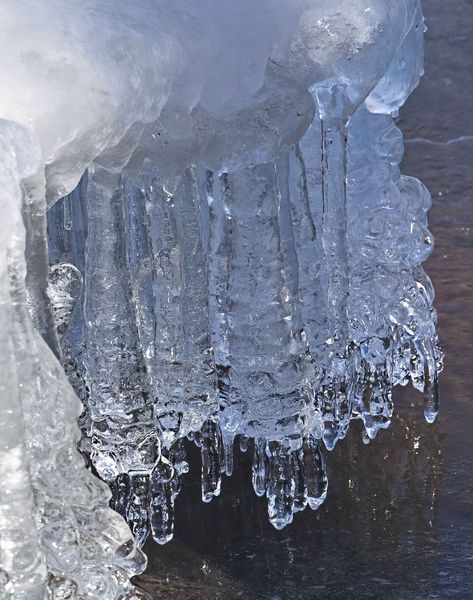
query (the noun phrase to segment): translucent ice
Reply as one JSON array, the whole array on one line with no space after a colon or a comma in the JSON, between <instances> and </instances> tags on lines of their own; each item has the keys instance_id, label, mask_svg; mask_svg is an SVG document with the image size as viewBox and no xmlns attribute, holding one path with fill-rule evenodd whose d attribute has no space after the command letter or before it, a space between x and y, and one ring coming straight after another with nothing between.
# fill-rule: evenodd
<instances>
[{"instance_id":1,"label":"translucent ice","mask_svg":"<svg viewBox=\"0 0 473 600\"><path fill-rule=\"evenodd\" d=\"M33 531L28 548L36 577L29 578L44 597L48 571L50 587L78 586L83 597L116 597L131 592L127 576L139 570L142 556L121 520L103 507L109 498L74 453L76 404L65 376L83 404L80 447L97 474L113 488L112 506L129 521L139 546L150 533L159 544L173 537L174 504L187 469L184 438L194 440L202 454L202 499L207 502L220 493L222 473L232 474L234 437L244 451L253 439L253 485L258 496L266 495L270 522L279 529L307 506L316 510L328 494L322 446L330 450L346 435L351 419L363 419L367 441L389 425L393 409L391 387L411 381L425 396L425 416L433 422L438 410L437 375L442 365L436 337L432 285L421 266L433 247L426 220L431 197L419 181L399 174L403 139L393 120L422 72L423 21L418 0L241 0L237 2L70 0L8 0L0 4L0 30L5 50L0 56L1 215L6 241L0 245L2 368L14 374L3 386L8 417L0 422L5 441L0 466L9 494L0 506L0 573L18 596L33 597L11 561L24 555L22 531ZM62 460L62 483L51 487L48 479L29 476ZM86 496L92 488L99 508ZM43 406L36 421L32 407ZM20 385L15 368L27 383Z\"/></svg>"},{"instance_id":2,"label":"translucent ice","mask_svg":"<svg viewBox=\"0 0 473 600\"><path fill-rule=\"evenodd\" d=\"M76 421L82 409L57 359L33 325L28 313L25 289L25 232L21 217L22 180L34 173L38 165L39 149L34 139L21 126L5 121L0 121L0 163L2 187L1 209L2 225L6 226L0 250L0 325L1 331L0 440L0 469L2 488L0 503L0 595L1 599L94 598L115 599L134 592L128 577L142 571L147 561L138 548L126 523L108 507L110 493L106 486L85 469L85 460L76 449L80 434ZM56 297L56 307L62 324L70 311L67 300L71 295L63 287L62 302ZM56 269L51 279L52 285L58 277L64 282L64 278ZM30 211L36 209L31 198Z\"/></svg>"}]
</instances>

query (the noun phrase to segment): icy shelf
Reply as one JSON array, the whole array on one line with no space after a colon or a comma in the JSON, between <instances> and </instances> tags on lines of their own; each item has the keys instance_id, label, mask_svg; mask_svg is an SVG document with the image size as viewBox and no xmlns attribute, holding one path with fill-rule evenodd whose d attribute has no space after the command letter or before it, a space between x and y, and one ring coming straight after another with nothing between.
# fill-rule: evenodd
<instances>
[{"instance_id":1,"label":"icy shelf","mask_svg":"<svg viewBox=\"0 0 473 600\"><path fill-rule=\"evenodd\" d=\"M421 266L434 247L426 222L431 196L418 180L399 174L403 145L394 117L422 75L423 20L418 0L279 0L144 2L93 0L10 1L0 5L0 28L7 51L0 56L0 161L2 244L0 248L1 305L0 469L5 493L0 500L0 598L138 598L128 578L146 566L140 547L150 534L160 544L172 539L174 506L187 465L184 440L191 439L202 451L202 501L207 502L220 493L222 474L232 474L234 442L254 453L252 478L256 495L267 497L269 520L278 530L291 522L297 511L318 508L326 498L328 485L323 454L347 434L351 419L362 419L366 443L391 422L393 386L410 382L425 395L425 418L432 423L438 411L437 377L443 363L436 335L433 286ZM111 492L85 468L76 443L89 466L113 490L112 505L131 525L107 507ZM79 398L84 408L77 425Z\"/></svg>"}]
</instances>

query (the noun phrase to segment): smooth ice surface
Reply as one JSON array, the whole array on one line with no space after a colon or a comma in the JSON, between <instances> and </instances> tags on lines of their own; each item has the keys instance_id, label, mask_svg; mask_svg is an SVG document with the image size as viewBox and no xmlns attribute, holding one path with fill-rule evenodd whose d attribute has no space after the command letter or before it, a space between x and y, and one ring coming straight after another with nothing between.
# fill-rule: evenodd
<instances>
[{"instance_id":1,"label":"smooth ice surface","mask_svg":"<svg viewBox=\"0 0 473 600\"><path fill-rule=\"evenodd\" d=\"M3 152L1 181L5 204L5 232L15 231L16 271L7 272L7 240L0 249L0 272L7 290L17 276L20 301L7 293L0 315L8 326L16 303L29 306L16 319L36 339L30 360L21 354L21 334L13 329L0 356L8 362L17 351L27 382L33 384L32 360L48 373L35 381L36 397L58 397L58 407L49 418L73 432L77 413L60 413L71 393L59 371L59 361L86 410L81 417L81 449L102 479L112 486L114 508L127 518L140 545L150 533L159 544L172 538L174 505L187 464L182 440L187 436L202 449L202 498L206 503L221 492L221 473L231 474L234 437L254 438L253 484L257 495L267 495L270 522L279 529L292 521L294 512L320 506L328 493L322 445L331 451L355 417L364 421L366 442L389 425L392 413L391 387L410 381L426 395L425 416L431 422L438 411L437 374L442 362L436 338L432 285L420 266L433 247L426 223L430 195L417 180L399 175L403 140L392 119L421 76L423 21L417 0L332 0L205 2L47 2L40 5L25 0L0 4L0 29L6 50L0 57L0 140ZM81 582L89 560L80 553L77 576L69 565L56 566L54 552L38 549L38 572L43 589L46 571ZM118 597L134 567L90 577L89 597L108 584L108 598ZM105 511L112 545L126 536L123 522ZM39 508L32 489L20 481L27 517L33 519ZM52 459L51 455L19 457L20 473ZM28 445L28 407L20 403L16 410L25 422L24 444ZM90 476L81 466L75 487ZM49 345L50 355L39 361L43 342ZM21 393L14 379L4 390ZM66 556L74 543L68 539L63 549ZM124 545L140 557L132 541ZM101 540L98 524L92 538Z\"/></svg>"}]
</instances>

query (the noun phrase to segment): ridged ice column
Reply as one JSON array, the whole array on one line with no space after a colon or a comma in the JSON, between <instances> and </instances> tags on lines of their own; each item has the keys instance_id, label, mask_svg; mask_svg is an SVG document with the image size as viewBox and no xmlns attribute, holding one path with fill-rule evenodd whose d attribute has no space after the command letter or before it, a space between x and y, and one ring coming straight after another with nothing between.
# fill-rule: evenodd
<instances>
[{"instance_id":1,"label":"ridged ice column","mask_svg":"<svg viewBox=\"0 0 473 600\"><path fill-rule=\"evenodd\" d=\"M97 471L108 481L122 473L138 471L150 472L159 458L159 445L154 426L154 408L149 393L143 358L139 347L133 300L126 255L123 198L123 189L120 175L96 165L89 172L87 196L88 232L86 244L84 319L85 323L84 348L85 379L89 389L88 406L91 418L92 460Z\"/></svg>"},{"instance_id":2,"label":"ridged ice column","mask_svg":"<svg viewBox=\"0 0 473 600\"><path fill-rule=\"evenodd\" d=\"M313 370L304 335L298 295L298 269L287 193L280 194L275 164L268 163L216 176L208 175L207 188L211 218L210 296L213 310L213 329L215 356L220 375L221 407L220 424L224 437L241 432L255 439L255 488L258 494L267 492L270 520L278 529L292 520L297 489L292 473L293 461L292 454L298 452L303 438L319 428L319 414L314 408L308 386Z\"/></svg>"}]
</instances>

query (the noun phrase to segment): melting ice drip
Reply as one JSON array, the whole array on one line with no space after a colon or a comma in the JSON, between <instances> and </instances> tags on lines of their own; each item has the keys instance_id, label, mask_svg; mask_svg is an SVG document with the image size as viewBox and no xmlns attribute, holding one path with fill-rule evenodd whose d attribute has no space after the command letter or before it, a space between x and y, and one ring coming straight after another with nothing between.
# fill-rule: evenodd
<instances>
[{"instance_id":1,"label":"melting ice drip","mask_svg":"<svg viewBox=\"0 0 473 600\"><path fill-rule=\"evenodd\" d=\"M19 447L25 473L24 529L9 530L14 508L8 496L0 501L0 578L7 598L44 598L48 571L52 598L134 598L127 576L140 571L142 559L122 520L103 507L108 497L74 452L76 404L64 372L84 406L81 448L97 474L113 489L113 505L129 522L139 545L151 534L159 544L172 538L174 504L187 463L183 441L187 436L202 449L202 500L209 501L220 492L222 473L232 473L234 439L238 436L241 450L253 447L253 486L259 496L267 495L270 522L278 529L291 522L296 511L318 508L328 493L322 446L330 450L346 435L351 419L363 419L366 442L391 423L393 386L411 383L425 394L425 417L432 423L438 411L437 375L443 364L436 336L432 285L421 266L433 247L426 220L431 197L419 181L399 174L403 138L393 122L398 110L417 83L422 70L423 21L418 0L278 0L230 2L224 12L220 1L140 3L50 0L47 9L25 0L0 7L0 22L17 55L0 64L0 84L5 76L0 128L2 178L8 215L4 231L18 231L17 238L2 247L2 326L6 332L3 353L34 387L35 410L19 399L9 425L25 423ZM38 531L32 564L41 563L36 597L25 582L19 531ZM69 489L43 483L41 468L51 477L51 463L65 453L74 462ZM2 389L2 410L26 390L13 377ZM105 519L96 523L94 503L80 491L90 481ZM99 545L104 554L80 550L68 531ZM34 433L51 421L71 434L62 437L56 428L46 440ZM0 463L7 489L17 489L7 460ZM78 551L73 568L68 561L71 547ZM44 513L41 498L57 509ZM0 421L1 433L9 431L8 419ZM19 218L22 201L26 238ZM60 93L50 95L51 79ZM41 438L43 454L33 451Z\"/></svg>"}]
</instances>

